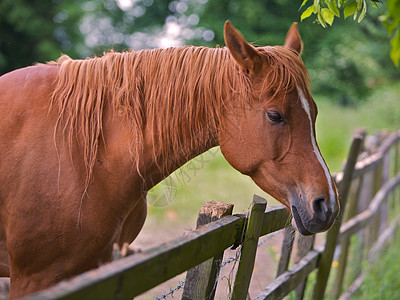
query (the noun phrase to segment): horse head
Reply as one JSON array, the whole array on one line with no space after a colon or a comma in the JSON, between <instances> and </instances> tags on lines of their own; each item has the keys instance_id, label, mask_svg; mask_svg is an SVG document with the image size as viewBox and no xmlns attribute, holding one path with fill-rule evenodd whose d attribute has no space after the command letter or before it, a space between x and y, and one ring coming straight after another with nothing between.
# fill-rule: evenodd
<instances>
[{"instance_id":1,"label":"horse head","mask_svg":"<svg viewBox=\"0 0 400 300\"><path fill-rule=\"evenodd\" d=\"M256 184L291 210L293 217L292 224L303 236L327 230L331 227L339 212L339 205L336 187L316 142L315 125L317 114L317 107L310 93L308 73L300 57L302 49L302 42L295 22L288 32L284 46L266 47L255 47L247 42L240 33L227 21L224 30L225 42L237 66L238 72L244 72L248 77L248 98L243 101L233 99L227 103L218 134L221 151L229 163L240 172L250 176Z\"/></svg>"}]
</instances>

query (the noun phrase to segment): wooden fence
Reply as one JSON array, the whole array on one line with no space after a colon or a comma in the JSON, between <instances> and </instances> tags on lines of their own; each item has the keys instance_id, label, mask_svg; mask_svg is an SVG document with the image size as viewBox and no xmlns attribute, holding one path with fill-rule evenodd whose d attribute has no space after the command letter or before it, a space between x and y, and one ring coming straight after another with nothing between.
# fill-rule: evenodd
<instances>
[{"instance_id":1,"label":"wooden fence","mask_svg":"<svg viewBox=\"0 0 400 300\"><path fill-rule=\"evenodd\" d=\"M228 204L208 203L202 209L199 215L197 230L190 232L185 236L146 251L127 256L66 281L60 283L46 290L26 298L31 300L40 299L130 299L188 270L182 299L213 299L218 280L218 276L224 251L230 247L241 247L237 270L230 299L246 299L253 270L259 237L284 229L285 233L276 279L257 295L256 299L281 299L293 290L299 299L303 298L308 275L316 269L316 279L312 293L312 299L323 299L331 269L334 254L340 252L339 263L334 281L333 293L335 298L348 299L361 284L365 276L361 266L363 260L373 260L384 246L393 236L394 231L400 226L400 216L389 216L389 211L399 210L400 200L396 188L400 186L399 150L400 132L366 138L365 132L360 131L355 134L343 171L335 176L336 182L340 196L341 211L337 223L326 233L325 246L313 248L314 237L300 237L300 242L308 239L308 247L302 247L298 256L303 257L288 269L291 254L294 234L288 211L282 206L267 207L267 200L254 195L250 215L232 215L232 206ZM347 267L347 262L353 234L357 236L358 260L354 260L352 265L356 264L356 277L353 284L343 293L343 280Z\"/></svg>"}]
</instances>

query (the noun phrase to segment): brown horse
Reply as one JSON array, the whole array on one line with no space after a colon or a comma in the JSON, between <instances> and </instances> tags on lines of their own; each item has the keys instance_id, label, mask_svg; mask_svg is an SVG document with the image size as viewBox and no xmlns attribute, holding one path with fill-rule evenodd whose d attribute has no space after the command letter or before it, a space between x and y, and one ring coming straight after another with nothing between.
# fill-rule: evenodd
<instances>
[{"instance_id":1,"label":"brown horse","mask_svg":"<svg viewBox=\"0 0 400 300\"><path fill-rule=\"evenodd\" d=\"M284 46L255 47L246 42L240 33L227 22L224 31L227 48L184 47L120 53L111 52L99 58L75 60L63 56L58 62L24 68L0 77L0 209L1 215L0 244L0 276L11 276L10 298L17 298L45 288L59 281L98 266L110 260L113 243L132 242L141 229L146 217L146 194L148 190L190 159L219 144L224 156L233 167L252 178L261 188L287 206L293 214L293 223L300 233L309 234L327 230L335 220L339 209L335 186L315 140L315 124L317 109L310 93L308 73L300 57L302 43L295 23L289 31Z\"/></svg>"}]
</instances>

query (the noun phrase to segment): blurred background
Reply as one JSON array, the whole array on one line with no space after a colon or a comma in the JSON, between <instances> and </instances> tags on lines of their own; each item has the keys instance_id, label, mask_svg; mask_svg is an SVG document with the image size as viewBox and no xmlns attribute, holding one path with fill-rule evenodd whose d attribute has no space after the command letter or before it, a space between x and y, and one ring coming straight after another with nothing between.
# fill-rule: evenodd
<instances>
[{"instance_id":1,"label":"blurred background","mask_svg":"<svg viewBox=\"0 0 400 300\"><path fill-rule=\"evenodd\" d=\"M223 46L223 24L228 18L243 34L247 40L257 45L270 45L283 44L286 33L292 22L299 21L301 1L285 0L110 0L0 0L0 75L18 68L56 59L64 53L76 59L95 55L100 56L111 49L122 51L190 44L214 47L218 45ZM377 8L369 7L366 18L360 23L351 19L336 19L333 27L323 28L309 18L300 23L299 29L304 43L303 59L311 75L313 94L319 108L319 116L317 122L317 137L322 152L332 172L340 171L342 160L346 156L353 131L356 127L363 127L372 132L382 129L394 130L399 126L400 107L398 96L400 92L400 73L389 58L390 44L388 34L378 17L386 13L386 5L380 4ZM238 173L226 163L219 150L215 148L190 162L151 191L149 195L149 223L170 219L170 224L190 222L191 227L199 209L206 201L215 200L235 203L237 211L241 212L247 209L253 193L267 196L255 186L250 179Z\"/></svg>"},{"instance_id":2,"label":"blurred background","mask_svg":"<svg viewBox=\"0 0 400 300\"><path fill-rule=\"evenodd\" d=\"M110 49L121 51L130 49L159 48L188 44L208 46L224 45L223 36L223 24L228 18L239 29L249 41L259 45L269 45L282 44L287 30L292 22L299 21L301 1L283 0L173 0L72 0L68 1L56 0L1 0L0 7L0 74L38 62L43 62L56 59L62 54L67 54L73 58L83 58L88 56L99 55ZM382 4L377 8L369 7L367 18L359 24L351 18L344 20L336 19L333 27L324 29L317 24L313 24L314 18L305 19L299 27L305 45L303 58L312 76L314 93L329 96L331 102L343 105L354 105L364 101L372 90L390 83L399 78L400 74L388 57L390 46L387 32L378 18L386 12L386 5Z\"/></svg>"},{"instance_id":3,"label":"blurred background","mask_svg":"<svg viewBox=\"0 0 400 300\"><path fill-rule=\"evenodd\" d=\"M188 44L213 47L224 46L223 35L223 24L228 18L243 34L247 40L257 45L270 45L283 44L288 29L293 22L299 22L301 13L299 9L302 1L283 0L94 0L0 0L0 75L16 69L37 63L55 60L64 53L76 59L98 55L110 50L123 51L176 46ZM311 75L313 95L319 109L317 124L317 139L323 155L332 172L338 172L347 153L354 130L360 127L366 128L372 134L380 130L394 130L400 128L400 73L390 59L390 37L378 17L386 13L386 5L380 4L377 8L369 7L367 15L360 24L352 19L336 19L333 27L323 28L310 17L299 24L299 30L304 43L303 59ZM146 248L177 236L195 227L198 211L205 202L215 200L235 204L234 213L247 212L253 193L269 198L269 205L277 204L248 178L238 173L225 161L218 148L214 148L191 161L150 191L148 196L149 212L145 227L133 246Z\"/></svg>"}]
</instances>

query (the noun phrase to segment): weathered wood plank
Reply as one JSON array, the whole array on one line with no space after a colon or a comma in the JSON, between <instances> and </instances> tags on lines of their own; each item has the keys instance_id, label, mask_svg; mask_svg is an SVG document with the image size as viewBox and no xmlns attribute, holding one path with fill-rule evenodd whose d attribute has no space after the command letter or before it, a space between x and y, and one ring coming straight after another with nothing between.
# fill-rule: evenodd
<instances>
[{"instance_id":1,"label":"weathered wood plank","mask_svg":"<svg viewBox=\"0 0 400 300\"><path fill-rule=\"evenodd\" d=\"M322 249L319 248L312 250L300 261L296 264L290 269L278 277L271 283L255 298L256 300L273 299L281 299L297 287L304 279L308 274L318 267L318 266L322 251Z\"/></svg>"},{"instance_id":2,"label":"weathered wood plank","mask_svg":"<svg viewBox=\"0 0 400 300\"><path fill-rule=\"evenodd\" d=\"M391 135L382 143L381 147L379 147L378 152L371 155L361 160L356 163L355 168L353 175L353 180L375 169L381 163L386 153L392 146L400 141L400 131ZM337 183L343 180L343 172L340 172L335 177Z\"/></svg>"},{"instance_id":3,"label":"weathered wood plank","mask_svg":"<svg viewBox=\"0 0 400 300\"><path fill-rule=\"evenodd\" d=\"M383 155L379 153L376 153L369 156L368 156L362 160L357 162L352 176L352 179L356 179L375 169L381 162L383 158ZM344 172L340 172L336 174L335 180L339 185L343 179L344 174L342 173Z\"/></svg>"},{"instance_id":4,"label":"weathered wood plank","mask_svg":"<svg viewBox=\"0 0 400 300\"><path fill-rule=\"evenodd\" d=\"M385 229L371 248L368 255L368 261L372 264L376 262L379 259L379 255L393 239L397 230L399 229L400 223L400 216L397 216L392 222L390 226Z\"/></svg>"},{"instance_id":5,"label":"weathered wood plank","mask_svg":"<svg viewBox=\"0 0 400 300\"><path fill-rule=\"evenodd\" d=\"M355 135L351 146L346 164L343 173L343 178L338 187L340 203L341 209L337 221L328 232L325 244L325 249L321 256L320 266L317 273L316 282L314 286L312 298L315 300L323 300L327 283L330 273L333 258L341 223L341 219L346 206L347 197L348 195L353 177L354 168L364 140L363 135Z\"/></svg>"},{"instance_id":6,"label":"weathered wood plank","mask_svg":"<svg viewBox=\"0 0 400 300\"><path fill-rule=\"evenodd\" d=\"M302 258L306 256L308 252L312 250L314 246L315 236L316 235L306 236L299 235L298 242L298 246L299 250L297 256L296 262L300 262ZM297 299L301 300L304 298L304 294L307 282L308 276L306 276L302 282L296 287L295 292L296 290Z\"/></svg>"},{"instance_id":7,"label":"weathered wood plank","mask_svg":"<svg viewBox=\"0 0 400 300\"><path fill-rule=\"evenodd\" d=\"M345 240L350 238L350 236L356 233L360 230L366 227L372 220L373 216L369 210L366 210L359 214L354 217L342 225L341 229L340 230L340 236L338 237L338 241L341 242Z\"/></svg>"},{"instance_id":8,"label":"weathered wood plank","mask_svg":"<svg viewBox=\"0 0 400 300\"><path fill-rule=\"evenodd\" d=\"M264 198L254 195L250 214L245 234L245 238L242 246L240 260L232 292L231 300L237 300L246 299L253 271L258 241L260 234L262 223L263 225L264 214L267 202Z\"/></svg>"},{"instance_id":9,"label":"weathered wood plank","mask_svg":"<svg viewBox=\"0 0 400 300\"><path fill-rule=\"evenodd\" d=\"M352 259L352 266L354 277L360 276L362 269L362 263L364 259L364 250L366 246L367 240L367 233L364 229L357 232L357 236L359 243L355 245L356 249L353 249L358 255ZM356 214L363 211L367 209L370 201L365 200L368 198L371 199L371 195L372 189L367 187L371 187L372 186L367 182L373 178L370 175L370 179L368 179L368 175L366 175L361 177L359 189L359 193L357 206L355 212ZM340 240L340 235L339 238Z\"/></svg>"},{"instance_id":10,"label":"weathered wood plank","mask_svg":"<svg viewBox=\"0 0 400 300\"><path fill-rule=\"evenodd\" d=\"M355 292L356 292L364 281L365 279L365 273L361 273L353 282L350 286L348 290L340 296L339 300L350 300Z\"/></svg>"},{"instance_id":11,"label":"weathered wood plank","mask_svg":"<svg viewBox=\"0 0 400 300\"><path fill-rule=\"evenodd\" d=\"M204 226L197 231L189 232L186 237L179 238L144 252L132 255L80 275L70 280L62 282L47 290L26 298L31 300L38 299L94 299L98 300L105 299L129 299L181 273L218 254L231 245L235 243L244 225L244 218L236 216L228 216L222 219Z\"/></svg>"},{"instance_id":12,"label":"weathered wood plank","mask_svg":"<svg viewBox=\"0 0 400 300\"><path fill-rule=\"evenodd\" d=\"M391 148L391 147L399 142L400 142L400 129L399 131L391 133L382 143L377 151L384 154L388 152Z\"/></svg>"},{"instance_id":13,"label":"weathered wood plank","mask_svg":"<svg viewBox=\"0 0 400 300\"><path fill-rule=\"evenodd\" d=\"M291 214L286 207L282 205L267 207L263 220L260 235L261 236L280 230L291 224Z\"/></svg>"},{"instance_id":14,"label":"weathered wood plank","mask_svg":"<svg viewBox=\"0 0 400 300\"><path fill-rule=\"evenodd\" d=\"M386 152L383 159L382 180L382 185L384 184L390 179L391 175L391 169L390 171L391 165L392 155L391 151L387 151L389 152ZM380 211L380 223L378 227L378 232L380 232L384 230L388 225L388 221L389 215L388 217L389 207L389 198L391 197L387 197L384 202L384 205L381 206ZM398 173L393 173L396 174Z\"/></svg>"},{"instance_id":15,"label":"weathered wood plank","mask_svg":"<svg viewBox=\"0 0 400 300\"><path fill-rule=\"evenodd\" d=\"M214 299L215 292L217 284L221 261L222 261L224 250L221 253L215 256L187 271L182 299L184 300L201 299L210 300ZM197 229L209 223L228 215L232 215L233 208L233 204L229 204L215 201L209 201L200 210L197 221L196 228Z\"/></svg>"},{"instance_id":16,"label":"weathered wood plank","mask_svg":"<svg viewBox=\"0 0 400 300\"><path fill-rule=\"evenodd\" d=\"M398 143L394 148L394 174L396 174L400 172L400 143ZM398 189L398 191L394 193L392 203L391 209L395 210L399 207L400 203L400 189ZM400 130L398 132L400 135Z\"/></svg>"},{"instance_id":17,"label":"weathered wood plank","mask_svg":"<svg viewBox=\"0 0 400 300\"><path fill-rule=\"evenodd\" d=\"M373 221L369 229L370 234L370 238L369 242L371 246L376 240L378 235L380 220L380 209L375 212L374 213ZM384 160L382 158L382 161L376 169L375 168L374 175L374 187L373 185L374 196L379 191L382 185L382 178L383 164ZM379 206L382 207L383 202L383 198Z\"/></svg>"},{"instance_id":18,"label":"weathered wood plank","mask_svg":"<svg viewBox=\"0 0 400 300\"><path fill-rule=\"evenodd\" d=\"M350 237L350 236L358 231L363 228L373 220L375 215L379 210L380 207L388 195L393 192L396 186L400 185L400 172L397 176L392 178L386 184L385 183L372 200L368 208L368 209L357 215L342 225L340 232L340 240L343 240Z\"/></svg>"},{"instance_id":19,"label":"weathered wood plank","mask_svg":"<svg viewBox=\"0 0 400 300\"><path fill-rule=\"evenodd\" d=\"M343 281L345 276L346 271L348 254L350 245L350 239L340 239L341 247L341 251L339 259L339 264L336 272L333 290L333 296L336 300L342 292ZM364 176L361 176L360 178L353 180L348 200L347 207L346 212L345 210L344 220L347 221L353 217L356 214L357 204L359 197L360 191L363 181Z\"/></svg>"},{"instance_id":20,"label":"weathered wood plank","mask_svg":"<svg viewBox=\"0 0 400 300\"><path fill-rule=\"evenodd\" d=\"M277 275L278 276L284 273L288 268L292 251L294 239L295 237L295 232L294 228L290 225L289 226L285 228L285 230L284 239L282 243L281 254L278 266Z\"/></svg>"},{"instance_id":21,"label":"weathered wood plank","mask_svg":"<svg viewBox=\"0 0 400 300\"><path fill-rule=\"evenodd\" d=\"M374 213L378 210L381 204L390 192L391 193L396 187L396 186L400 184L400 173L394 177L384 184L381 189L377 192L375 196L371 202L369 208L370 211Z\"/></svg>"}]
</instances>

